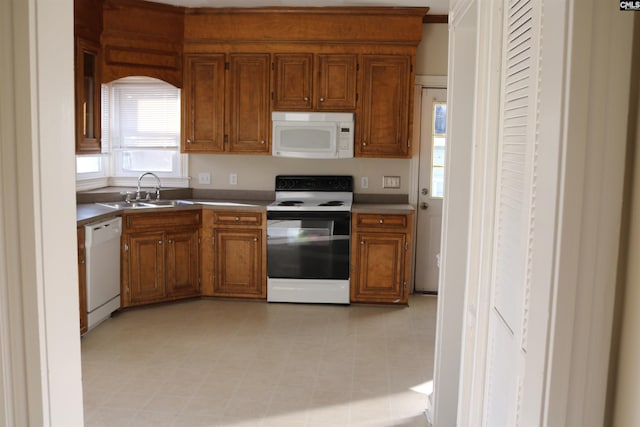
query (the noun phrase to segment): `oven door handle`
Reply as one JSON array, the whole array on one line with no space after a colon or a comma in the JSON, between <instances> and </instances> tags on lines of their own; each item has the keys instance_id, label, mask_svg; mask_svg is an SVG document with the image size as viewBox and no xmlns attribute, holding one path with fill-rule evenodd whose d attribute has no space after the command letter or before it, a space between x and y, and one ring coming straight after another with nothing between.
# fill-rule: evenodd
<instances>
[{"instance_id":1,"label":"oven door handle","mask_svg":"<svg viewBox=\"0 0 640 427\"><path fill-rule=\"evenodd\" d=\"M267 211L267 220L350 220L351 216L351 211Z\"/></svg>"}]
</instances>

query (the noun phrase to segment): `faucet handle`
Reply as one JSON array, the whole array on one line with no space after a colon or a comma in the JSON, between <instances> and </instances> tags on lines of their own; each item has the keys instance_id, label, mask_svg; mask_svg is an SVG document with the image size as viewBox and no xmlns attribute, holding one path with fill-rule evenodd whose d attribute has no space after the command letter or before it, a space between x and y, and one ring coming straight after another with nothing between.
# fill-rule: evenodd
<instances>
[{"instance_id":1,"label":"faucet handle","mask_svg":"<svg viewBox=\"0 0 640 427\"><path fill-rule=\"evenodd\" d=\"M120 192L120 194L125 195L125 202L129 203L130 201L131 203L131 197L133 193L134 192L128 191L122 191L124 192Z\"/></svg>"}]
</instances>

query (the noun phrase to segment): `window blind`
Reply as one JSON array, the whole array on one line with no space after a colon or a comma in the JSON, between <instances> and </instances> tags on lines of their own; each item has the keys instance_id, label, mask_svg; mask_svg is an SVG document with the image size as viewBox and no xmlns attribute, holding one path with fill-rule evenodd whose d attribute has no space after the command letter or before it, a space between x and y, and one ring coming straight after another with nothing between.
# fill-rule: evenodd
<instances>
[{"instance_id":1,"label":"window blind","mask_svg":"<svg viewBox=\"0 0 640 427\"><path fill-rule=\"evenodd\" d=\"M112 145L115 149L120 148L150 148L179 147L180 127L180 93L179 89L166 84L152 82L154 83L122 83L113 85L113 99L114 127L112 136Z\"/></svg>"}]
</instances>

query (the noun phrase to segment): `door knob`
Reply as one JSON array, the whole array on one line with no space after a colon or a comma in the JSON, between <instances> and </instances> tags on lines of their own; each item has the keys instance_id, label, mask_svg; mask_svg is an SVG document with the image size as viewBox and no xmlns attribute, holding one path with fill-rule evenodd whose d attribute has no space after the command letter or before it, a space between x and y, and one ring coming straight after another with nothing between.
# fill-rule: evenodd
<instances>
[{"instance_id":1,"label":"door knob","mask_svg":"<svg viewBox=\"0 0 640 427\"><path fill-rule=\"evenodd\" d=\"M421 204L420 202L420 208L424 210L428 209L428 205L429 206L426 202L422 202Z\"/></svg>"},{"instance_id":2,"label":"door knob","mask_svg":"<svg viewBox=\"0 0 640 427\"><path fill-rule=\"evenodd\" d=\"M426 188L422 188L421 190L421 194L424 195L428 195L428 189Z\"/></svg>"}]
</instances>

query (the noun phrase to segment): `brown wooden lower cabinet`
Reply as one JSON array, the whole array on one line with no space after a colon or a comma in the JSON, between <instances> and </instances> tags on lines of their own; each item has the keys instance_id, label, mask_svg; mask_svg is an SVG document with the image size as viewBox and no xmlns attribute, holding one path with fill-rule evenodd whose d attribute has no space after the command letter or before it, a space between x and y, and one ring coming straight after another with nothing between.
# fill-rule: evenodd
<instances>
[{"instance_id":1,"label":"brown wooden lower cabinet","mask_svg":"<svg viewBox=\"0 0 640 427\"><path fill-rule=\"evenodd\" d=\"M404 304L408 302L410 266L410 255L412 214L354 214L352 218L352 245L351 302L358 303L393 303Z\"/></svg>"},{"instance_id":2,"label":"brown wooden lower cabinet","mask_svg":"<svg viewBox=\"0 0 640 427\"><path fill-rule=\"evenodd\" d=\"M79 292L79 307L80 329L80 333L84 335L88 330L87 295L86 284L86 263L85 240L85 231L84 226L77 227L77 238L78 260L78 270Z\"/></svg>"},{"instance_id":3,"label":"brown wooden lower cabinet","mask_svg":"<svg viewBox=\"0 0 640 427\"><path fill-rule=\"evenodd\" d=\"M209 296L266 299L266 216L265 212L249 211L223 211L203 210L203 234L205 241L201 251L202 267L202 294Z\"/></svg>"},{"instance_id":4,"label":"brown wooden lower cabinet","mask_svg":"<svg viewBox=\"0 0 640 427\"><path fill-rule=\"evenodd\" d=\"M122 281L122 307L132 306L196 296L200 295L199 282L199 230L201 222L201 210L189 210L176 212L151 212L128 214L123 216Z\"/></svg>"}]
</instances>

